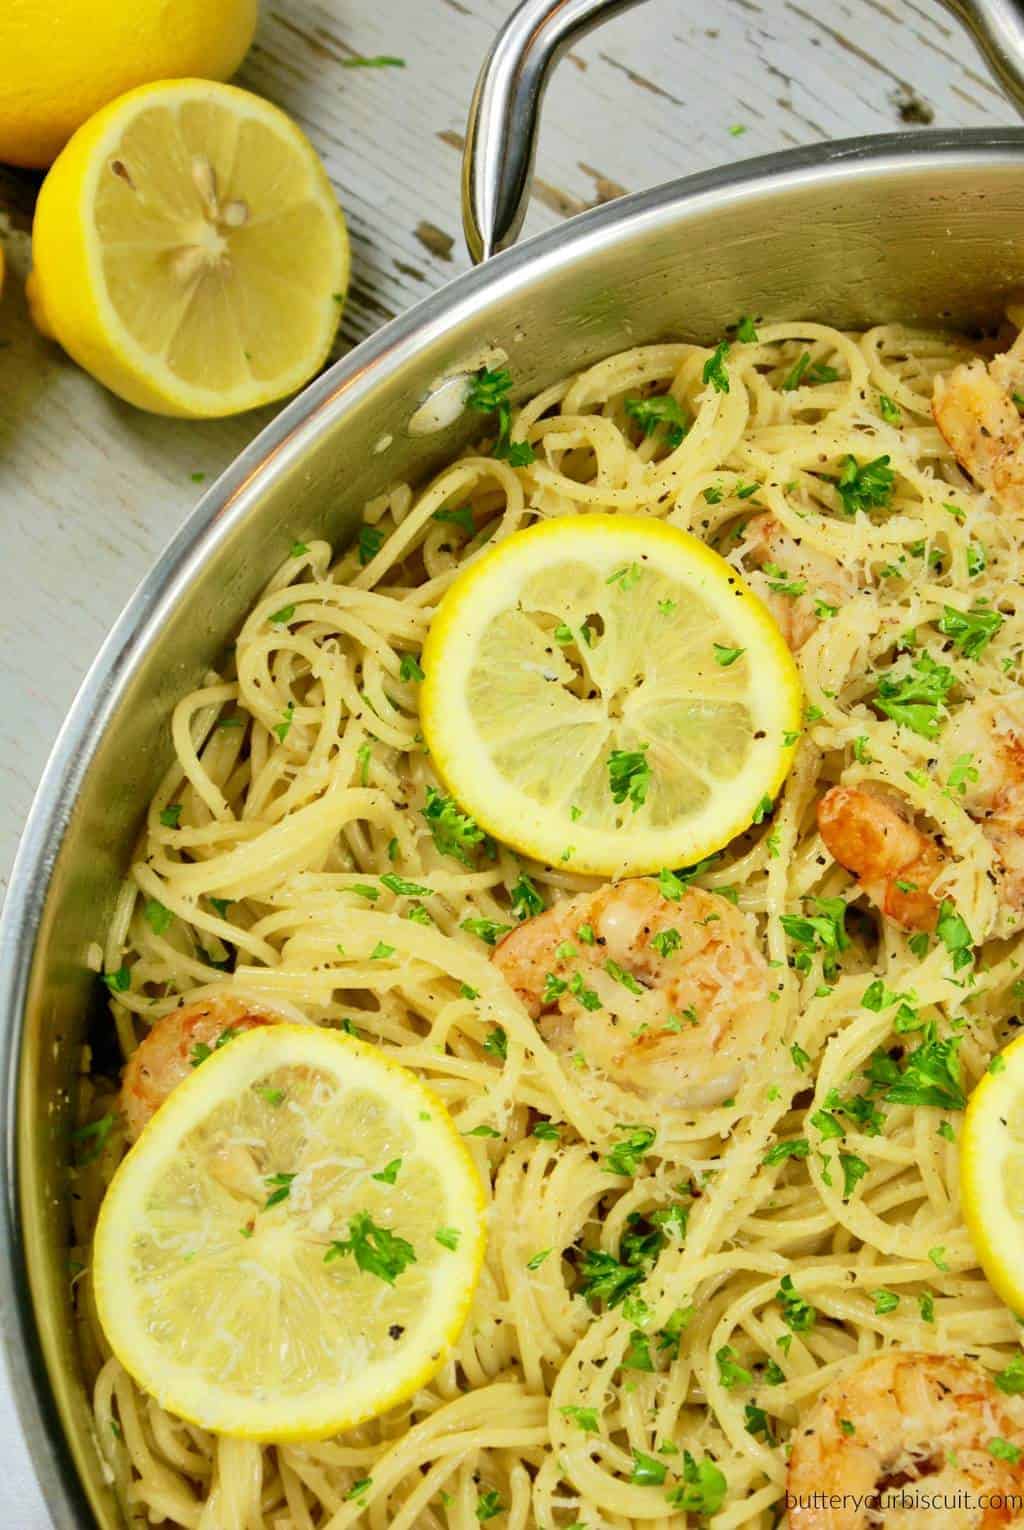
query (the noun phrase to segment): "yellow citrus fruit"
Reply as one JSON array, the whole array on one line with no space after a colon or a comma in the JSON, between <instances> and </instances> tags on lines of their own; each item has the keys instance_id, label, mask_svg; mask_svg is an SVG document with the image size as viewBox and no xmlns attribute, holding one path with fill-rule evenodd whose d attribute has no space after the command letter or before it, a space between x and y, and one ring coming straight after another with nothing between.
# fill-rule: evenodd
<instances>
[{"instance_id":1,"label":"yellow citrus fruit","mask_svg":"<svg viewBox=\"0 0 1024 1530\"><path fill-rule=\"evenodd\" d=\"M0 161L38 169L48 167L74 131L101 107L133 87L156 80L193 76L226 80L238 68L251 43L258 17L258 0L137 0L4 0L0 8Z\"/></svg>"},{"instance_id":2,"label":"yellow citrus fruit","mask_svg":"<svg viewBox=\"0 0 1024 1530\"><path fill-rule=\"evenodd\" d=\"M411 1074L368 1044L326 1028L281 1024L247 1032L212 1054L169 1096L120 1165L104 1198L95 1236L93 1272L98 1313L108 1340L124 1367L168 1410L206 1429L244 1438L281 1441L322 1438L379 1414L415 1392L441 1367L466 1318L482 1262L485 1241L483 1188L466 1147L441 1102Z\"/></svg>"},{"instance_id":3,"label":"yellow citrus fruit","mask_svg":"<svg viewBox=\"0 0 1024 1530\"><path fill-rule=\"evenodd\" d=\"M972 1092L967 1106L961 1138L960 1169L963 1216L985 1275L1000 1297L1018 1314L1024 1314L1024 1034L999 1053Z\"/></svg>"},{"instance_id":4,"label":"yellow citrus fruit","mask_svg":"<svg viewBox=\"0 0 1024 1530\"><path fill-rule=\"evenodd\" d=\"M49 172L39 194L33 228L33 311L77 362L126 401L157 413L201 418L235 413L295 392L324 363L337 328L350 267L346 223L317 154L296 125L270 102L229 85L199 80L175 80L140 87L112 102L75 133Z\"/></svg>"},{"instance_id":5,"label":"yellow citrus fruit","mask_svg":"<svg viewBox=\"0 0 1024 1530\"><path fill-rule=\"evenodd\" d=\"M801 688L794 660L769 612L723 559L695 537L651 517L597 514L559 517L512 535L467 568L444 594L423 653L422 727L437 770L458 803L495 837L540 861L598 875L619 876L690 864L722 846L751 823L764 799L774 796L788 771L801 715Z\"/></svg>"}]
</instances>

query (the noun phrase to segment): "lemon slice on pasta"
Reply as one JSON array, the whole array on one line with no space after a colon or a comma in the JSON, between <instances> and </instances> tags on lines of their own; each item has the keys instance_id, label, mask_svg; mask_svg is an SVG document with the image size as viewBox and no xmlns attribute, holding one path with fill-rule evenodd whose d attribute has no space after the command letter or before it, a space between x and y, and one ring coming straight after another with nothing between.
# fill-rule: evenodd
<instances>
[{"instance_id":1,"label":"lemon slice on pasta","mask_svg":"<svg viewBox=\"0 0 1024 1530\"><path fill-rule=\"evenodd\" d=\"M998 1053L973 1091L967 1105L961 1139L960 1172L963 1215L978 1258L989 1281L1000 1297L1018 1314L1024 1314L1024 1034Z\"/></svg>"},{"instance_id":2,"label":"lemon slice on pasta","mask_svg":"<svg viewBox=\"0 0 1024 1530\"><path fill-rule=\"evenodd\" d=\"M422 726L438 772L459 804L496 838L541 861L592 874L624 876L693 863L724 845L752 822L780 787L791 762L801 716L801 686L792 656L772 616L730 565L698 539L651 517L598 514L555 518L512 535L468 568L444 594L423 653Z\"/></svg>"},{"instance_id":3,"label":"lemon slice on pasta","mask_svg":"<svg viewBox=\"0 0 1024 1530\"><path fill-rule=\"evenodd\" d=\"M122 1364L164 1408L204 1428L237 1437L282 1441L325 1437L381 1413L419 1389L442 1365L466 1318L484 1250L484 1193L470 1156L442 1104L414 1076L363 1042L327 1029L282 1024L249 1031L209 1057L167 1099L118 1168L104 1200L96 1232L93 1267L98 1313L107 1338Z\"/></svg>"}]
</instances>

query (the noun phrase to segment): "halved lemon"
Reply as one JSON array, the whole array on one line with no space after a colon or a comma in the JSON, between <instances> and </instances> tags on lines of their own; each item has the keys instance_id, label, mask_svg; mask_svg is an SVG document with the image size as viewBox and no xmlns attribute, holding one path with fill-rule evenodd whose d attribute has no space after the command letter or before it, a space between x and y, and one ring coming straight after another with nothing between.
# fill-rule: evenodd
<instances>
[{"instance_id":1,"label":"halved lemon","mask_svg":"<svg viewBox=\"0 0 1024 1530\"><path fill-rule=\"evenodd\" d=\"M651 517L596 514L560 517L514 534L466 570L444 594L423 653L422 727L437 769L454 798L493 836L538 860L588 873L616 876L690 864L718 849L747 827L787 774L801 717L801 688L795 663L773 618L732 567L697 538Z\"/></svg>"},{"instance_id":2,"label":"halved lemon","mask_svg":"<svg viewBox=\"0 0 1024 1530\"><path fill-rule=\"evenodd\" d=\"M345 221L317 154L297 126L276 107L249 92L218 82L184 79L143 86L121 96L86 122L62 150L41 187L33 227L33 310L74 359L120 397L160 414L208 418L245 410L295 391L323 364L333 341L348 280L349 252Z\"/></svg>"},{"instance_id":3,"label":"halved lemon","mask_svg":"<svg viewBox=\"0 0 1024 1530\"><path fill-rule=\"evenodd\" d=\"M96 1231L93 1269L98 1313L109 1343L127 1371L168 1410L207 1429L245 1438L280 1441L322 1438L377 1415L416 1391L441 1367L467 1316L484 1252L484 1195L472 1161L442 1103L413 1076L365 1043L327 1029L281 1024L247 1032L207 1059L167 1099L119 1167L105 1196Z\"/></svg>"},{"instance_id":4,"label":"halved lemon","mask_svg":"<svg viewBox=\"0 0 1024 1530\"><path fill-rule=\"evenodd\" d=\"M963 1216L980 1263L993 1289L1015 1312L1024 1316L1024 1034L999 1053L972 1092L966 1108L960 1147L960 1178Z\"/></svg>"}]
</instances>

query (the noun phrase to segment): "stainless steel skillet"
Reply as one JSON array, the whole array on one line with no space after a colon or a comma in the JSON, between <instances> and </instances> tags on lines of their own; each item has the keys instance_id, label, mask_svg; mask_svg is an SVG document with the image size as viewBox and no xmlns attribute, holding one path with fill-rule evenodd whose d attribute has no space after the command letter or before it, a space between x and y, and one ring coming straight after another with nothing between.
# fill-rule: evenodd
<instances>
[{"instance_id":1,"label":"stainless steel skillet","mask_svg":"<svg viewBox=\"0 0 1024 1530\"><path fill-rule=\"evenodd\" d=\"M624 346L676 334L712 340L742 311L860 325L893 319L965 326L993 323L1008 292L1024 284L1024 131L1004 130L859 139L771 156L628 197L490 259L366 341L292 403L212 488L127 606L80 691L51 757L25 830L0 929L0 993L5 1087L1 1165L6 1193L0 1239L0 1293L5 1343L21 1414L55 1526L68 1530L125 1523L103 1479L73 1335L68 1274L68 1097L89 1009L99 1001L85 954L102 933L146 803L170 754L170 710L221 651L289 542L314 533L345 541L366 499L388 480L422 476L456 451L474 428L465 418L427 435L409 428L423 399L493 345L506 350L521 396ZM580 31L633 0L526 0L508 22L481 75L468 134L465 187L467 238L477 258L507 246L518 229L528 186L538 105L551 64ZM1024 103L1024 12L1009 0L950 0L1017 101Z\"/></svg>"}]
</instances>

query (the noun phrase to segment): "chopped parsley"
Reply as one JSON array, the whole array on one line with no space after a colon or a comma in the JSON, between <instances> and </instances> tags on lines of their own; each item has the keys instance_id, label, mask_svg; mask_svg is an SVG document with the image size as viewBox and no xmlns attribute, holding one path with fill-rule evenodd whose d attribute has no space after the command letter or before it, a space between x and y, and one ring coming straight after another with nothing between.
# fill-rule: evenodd
<instances>
[{"instance_id":1,"label":"chopped parsley","mask_svg":"<svg viewBox=\"0 0 1024 1530\"><path fill-rule=\"evenodd\" d=\"M656 1129L646 1125L622 1126L629 1135L614 1145L602 1165L608 1172L628 1177L635 1176L644 1158L656 1140Z\"/></svg>"},{"instance_id":2,"label":"chopped parsley","mask_svg":"<svg viewBox=\"0 0 1024 1530\"><path fill-rule=\"evenodd\" d=\"M292 1183L296 1177L296 1173L276 1173L265 1177L265 1183L269 1186L273 1187L270 1194L265 1201L263 1209L267 1210L281 1203L289 1197Z\"/></svg>"},{"instance_id":3,"label":"chopped parsley","mask_svg":"<svg viewBox=\"0 0 1024 1530\"><path fill-rule=\"evenodd\" d=\"M838 966L838 955L849 946L850 942L845 929L846 902L840 897L825 899L813 899L814 903L822 912L812 915L781 915L780 921L785 932L798 947L797 953L792 960L797 971L809 972L813 954L818 951L824 952L823 969L826 979L834 976Z\"/></svg>"},{"instance_id":4,"label":"chopped parsley","mask_svg":"<svg viewBox=\"0 0 1024 1530\"><path fill-rule=\"evenodd\" d=\"M667 425L666 438L670 447L674 448L681 444L691 423L672 394L666 394L645 399L627 398L625 404L626 413L641 426L645 437L650 437L661 424Z\"/></svg>"},{"instance_id":5,"label":"chopped parsley","mask_svg":"<svg viewBox=\"0 0 1024 1530\"><path fill-rule=\"evenodd\" d=\"M483 1043L484 1051L503 1060L507 1058L508 1046L507 1032L500 1025L493 1028L488 1034Z\"/></svg>"},{"instance_id":6,"label":"chopped parsley","mask_svg":"<svg viewBox=\"0 0 1024 1530\"><path fill-rule=\"evenodd\" d=\"M900 410L893 400L887 395L880 393L878 397L879 409L883 419L890 424L898 425L902 423L902 416Z\"/></svg>"},{"instance_id":7,"label":"chopped parsley","mask_svg":"<svg viewBox=\"0 0 1024 1530\"><path fill-rule=\"evenodd\" d=\"M750 1386L753 1381L752 1373L737 1362L734 1349L727 1345L718 1349L715 1356L718 1369L719 1381L726 1390L731 1390L734 1386Z\"/></svg>"},{"instance_id":8,"label":"chopped parsley","mask_svg":"<svg viewBox=\"0 0 1024 1530\"><path fill-rule=\"evenodd\" d=\"M799 1158L806 1158L809 1154L810 1148L806 1138L794 1138L780 1141L767 1151L762 1158L761 1163L766 1166L772 1166L794 1157Z\"/></svg>"},{"instance_id":9,"label":"chopped parsley","mask_svg":"<svg viewBox=\"0 0 1024 1530\"><path fill-rule=\"evenodd\" d=\"M475 1510L475 1517L482 1523L488 1521L504 1511L505 1506L496 1490L488 1490L479 1495Z\"/></svg>"},{"instance_id":10,"label":"chopped parsley","mask_svg":"<svg viewBox=\"0 0 1024 1530\"><path fill-rule=\"evenodd\" d=\"M783 1275L775 1299L781 1304L783 1321L792 1332L804 1332L809 1330L816 1324L817 1312L815 1308L798 1294L794 1286L791 1275Z\"/></svg>"},{"instance_id":11,"label":"chopped parsley","mask_svg":"<svg viewBox=\"0 0 1024 1530\"><path fill-rule=\"evenodd\" d=\"M997 611L986 608L974 608L964 613L951 606L946 605L937 623L938 631L953 639L954 645L966 658L977 659L1004 624L1004 618Z\"/></svg>"},{"instance_id":12,"label":"chopped parsley","mask_svg":"<svg viewBox=\"0 0 1024 1530\"><path fill-rule=\"evenodd\" d=\"M844 1178L843 1195L844 1201L848 1199L859 1182L869 1171L869 1165L857 1155L840 1151L838 1155Z\"/></svg>"},{"instance_id":13,"label":"chopped parsley","mask_svg":"<svg viewBox=\"0 0 1024 1530\"><path fill-rule=\"evenodd\" d=\"M424 897L433 896L433 889L402 877L394 873L381 874L380 880L384 887L398 896Z\"/></svg>"},{"instance_id":14,"label":"chopped parsley","mask_svg":"<svg viewBox=\"0 0 1024 1530\"><path fill-rule=\"evenodd\" d=\"M511 911L518 919L523 920L544 912L547 906L543 897L529 876L522 872L511 891Z\"/></svg>"},{"instance_id":15,"label":"chopped parsley","mask_svg":"<svg viewBox=\"0 0 1024 1530\"><path fill-rule=\"evenodd\" d=\"M599 1427L598 1414L595 1408L582 1407L574 1405L561 1406L559 1412L587 1433L596 1433Z\"/></svg>"},{"instance_id":16,"label":"chopped parsley","mask_svg":"<svg viewBox=\"0 0 1024 1530\"><path fill-rule=\"evenodd\" d=\"M493 456L506 460L514 467L529 466L536 458L528 441L512 442L510 438L511 426L511 405L508 396L511 386L511 374L505 369L492 371L482 368L473 379L466 400L467 407L482 413L496 413L498 428L497 437L493 450Z\"/></svg>"},{"instance_id":17,"label":"chopped parsley","mask_svg":"<svg viewBox=\"0 0 1024 1530\"><path fill-rule=\"evenodd\" d=\"M435 1233L435 1241L442 1246L451 1251L457 1250L461 1234L459 1230L451 1227L441 1227Z\"/></svg>"},{"instance_id":18,"label":"chopped parsley","mask_svg":"<svg viewBox=\"0 0 1024 1530\"><path fill-rule=\"evenodd\" d=\"M170 910L157 900L151 898L146 901L144 909L144 917L155 934L160 935L166 932L173 921L174 916Z\"/></svg>"},{"instance_id":19,"label":"chopped parsley","mask_svg":"<svg viewBox=\"0 0 1024 1530\"><path fill-rule=\"evenodd\" d=\"M452 856L466 866L471 865L471 851L485 840L485 834L470 816L461 812L452 798L445 795L429 785L426 789L426 801L421 813L427 822L435 844L440 853Z\"/></svg>"},{"instance_id":20,"label":"chopped parsley","mask_svg":"<svg viewBox=\"0 0 1024 1530\"><path fill-rule=\"evenodd\" d=\"M874 700L881 712L901 727L905 727L931 741L938 737L949 693L956 683L956 677L947 666L939 664L927 653L923 653L913 661L910 669L897 678L885 674L879 681Z\"/></svg>"},{"instance_id":21,"label":"chopped parsley","mask_svg":"<svg viewBox=\"0 0 1024 1530\"><path fill-rule=\"evenodd\" d=\"M635 813L645 802L653 772L646 757L647 744L643 744L638 751L612 750L608 757L607 765L611 795L617 805L629 800Z\"/></svg>"},{"instance_id":22,"label":"chopped parsley","mask_svg":"<svg viewBox=\"0 0 1024 1530\"><path fill-rule=\"evenodd\" d=\"M167 805L160 813L159 820L162 826L175 829L179 827L183 806L179 803Z\"/></svg>"},{"instance_id":23,"label":"chopped parsley","mask_svg":"<svg viewBox=\"0 0 1024 1530\"><path fill-rule=\"evenodd\" d=\"M958 971L973 962L973 937L966 923L949 900L943 900L941 904L936 929L936 934L951 956L954 971Z\"/></svg>"},{"instance_id":24,"label":"chopped parsley","mask_svg":"<svg viewBox=\"0 0 1024 1530\"><path fill-rule=\"evenodd\" d=\"M494 946L500 938L511 930L513 926L482 918L469 918L461 922L461 928L483 940L486 944Z\"/></svg>"},{"instance_id":25,"label":"chopped parsley","mask_svg":"<svg viewBox=\"0 0 1024 1530\"><path fill-rule=\"evenodd\" d=\"M709 1517L717 1513L725 1502L727 1491L727 1483L724 1474L708 1455L698 1462L688 1450L684 1450L683 1481L666 1495L670 1505L688 1513Z\"/></svg>"},{"instance_id":26,"label":"chopped parsley","mask_svg":"<svg viewBox=\"0 0 1024 1530\"><path fill-rule=\"evenodd\" d=\"M710 384L718 392L727 394L730 390L729 376L725 361L730 349L730 341L722 340L705 363L702 370L702 380L705 385Z\"/></svg>"},{"instance_id":27,"label":"chopped parsley","mask_svg":"<svg viewBox=\"0 0 1024 1530\"><path fill-rule=\"evenodd\" d=\"M373 1180L390 1185L395 1184L402 1165L402 1157L391 1160L382 1171L370 1175Z\"/></svg>"},{"instance_id":28,"label":"chopped parsley","mask_svg":"<svg viewBox=\"0 0 1024 1530\"><path fill-rule=\"evenodd\" d=\"M876 1315L886 1315L894 1310L899 1306L900 1298L897 1294L884 1288L880 1288L871 1293L874 1301L874 1310Z\"/></svg>"},{"instance_id":29,"label":"chopped parsley","mask_svg":"<svg viewBox=\"0 0 1024 1530\"><path fill-rule=\"evenodd\" d=\"M368 525L364 523L360 528L358 536L358 555L360 565L366 567L379 552L385 540L386 534L382 528Z\"/></svg>"},{"instance_id":30,"label":"chopped parsley","mask_svg":"<svg viewBox=\"0 0 1024 1530\"><path fill-rule=\"evenodd\" d=\"M389 1285L394 1285L397 1278L408 1266L418 1261L414 1249L408 1241L377 1225L369 1213L359 1212L349 1219L349 1238L332 1242L325 1255L325 1262L330 1262L336 1258L352 1255L360 1271L375 1275Z\"/></svg>"},{"instance_id":31,"label":"chopped parsley","mask_svg":"<svg viewBox=\"0 0 1024 1530\"><path fill-rule=\"evenodd\" d=\"M896 475L889 466L890 456L884 455L861 465L853 455L847 455L839 477L834 481L841 497L844 513L853 516L859 511L867 512L870 508L888 506Z\"/></svg>"},{"instance_id":32,"label":"chopped parsley","mask_svg":"<svg viewBox=\"0 0 1024 1530\"><path fill-rule=\"evenodd\" d=\"M998 1389L1007 1395L1019 1395L1024 1394L1024 1354L1018 1352L1005 1368L996 1374L994 1380Z\"/></svg>"},{"instance_id":33,"label":"chopped parsley","mask_svg":"<svg viewBox=\"0 0 1024 1530\"><path fill-rule=\"evenodd\" d=\"M425 678L425 674L416 656L411 653L405 653L401 655L400 668L400 680L408 682L422 682Z\"/></svg>"},{"instance_id":34,"label":"chopped parsley","mask_svg":"<svg viewBox=\"0 0 1024 1530\"><path fill-rule=\"evenodd\" d=\"M745 648L731 648L714 642L713 647L715 660L722 668L729 667L745 653Z\"/></svg>"}]
</instances>

